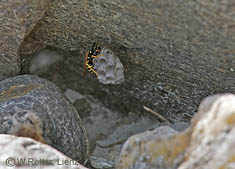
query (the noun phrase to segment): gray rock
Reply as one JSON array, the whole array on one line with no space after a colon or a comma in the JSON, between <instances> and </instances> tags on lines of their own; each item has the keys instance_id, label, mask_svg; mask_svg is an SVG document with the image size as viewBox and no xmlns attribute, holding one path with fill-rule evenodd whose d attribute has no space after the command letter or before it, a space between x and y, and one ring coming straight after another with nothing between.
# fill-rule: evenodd
<instances>
[{"instance_id":1,"label":"gray rock","mask_svg":"<svg viewBox=\"0 0 235 169\"><path fill-rule=\"evenodd\" d=\"M120 84L124 82L124 68L119 58L116 56L114 54L111 50L104 48L102 48L101 52L99 57L93 59L94 68L97 72L98 73L97 78L100 83L107 84Z\"/></svg>"},{"instance_id":2,"label":"gray rock","mask_svg":"<svg viewBox=\"0 0 235 169\"><path fill-rule=\"evenodd\" d=\"M23 75L7 79L0 82L0 133L5 134L11 134L21 136L30 137L42 142L50 145L69 156L71 158L83 162L87 159L88 151L88 141L87 134L77 111L61 93L61 91L52 83L48 81L32 75Z\"/></svg>"},{"instance_id":3,"label":"gray rock","mask_svg":"<svg viewBox=\"0 0 235 169\"><path fill-rule=\"evenodd\" d=\"M18 137L10 135L0 134L0 147L1 151L0 156L0 168L3 169L26 169L24 168L31 169L88 169L77 162L66 156L57 150L48 145L38 142L30 138L20 137Z\"/></svg>"},{"instance_id":4,"label":"gray rock","mask_svg":"<svg viewBox=\"0 0 235 169\"><path fill-rule=\"evenodd\" d=\"M66 92L65 90L64 94L68 99L71 103L74 103L76 100L84 98L84 96L77 92L73 90L68 88L67 90L66 88Z\"/></svg>"},{"instance_id":5,"label":"gray rock","mask_svg":"<svg viewBox=\"0 0 235 169\"><path fill-rule=\"evenodd\" d=\"M40 2L32 1L5 0L0 2L0 36L1 34L0 43L0 80L4 79L4 78L18 74L20 70L20 64L19 49L25 37L29 35L29 34L39 19L40 20L43 16L45 11L51 5L50 0L41 0Z\"/></svg>"},{"instance_id":6,"label":"gray rock","mask_svg":"<svg viewBox=\"0 0 235 169\"><path fill-rule=\"evenodd\" d=\"M66 58L64 64L58 69L43 76L51 80L63 89L70 88L84 94L88 94L92 95L100 101L107 107L120 113L125 114L131 111L139 114L143 114L143 105L150 107L164 116L180 121L183 117L187 123L190 118L184 118L183 113L188 113L192 116L195 112L202 98L211 94L219 92L235 91L234 81L235 73L230 70L235 66L234 54L235 34L234 27L235 23L234 18L234 9L233 0L214 1L208 0L178 0L174 1L170 0L137 0L133 1L129 0L108 0L90 1L82 0L78 1L72 0L59 0L54 2L47 14L40 22L27 39L21 49L21 57L26 60L30 60L32 55L26 55L36 48L33 44L41 42L64 50L66 54ZM95 76L88 76L84 81L82 77L82 73L85 51L94 41L107 48L113 51L116 56L120 59L125 69L125 82L114 87L109 85L104 86L96 82ZM28 67L24 63L22 67ZM40 44L36 47L40 48Z\"/></svg>"},{"instance_id":7,"label":"gray rock","mask_svg":"<svg viewBox=\"0 0 235 169\"><path fill-rule=\"evenodd\" d=\"M77 100L74 102L74 106L80 114L84 122L89 138L91 155L94 156L101 157L113 162L116 160L120 153L121 147L126 140L131 136L138 133L145 131L149 129L153 129L159 126L157 119L151 119L147 117L143 117L139 119L136 117L135 113L129 113L128 116L121 116L116 112L109 109L103 105L97 100L91 96L85 96L78 92L70 89L66 89L66 96L71 100Z\"/></svg>"},{"instance_id":8,"label":"gray rock","mask_svg":"<svg viewBox=\"0 0 235 169\"><path fill-rule=\"evenodd\" d=\"M113 162L111 162L101 157L91 156L89 156L89 162L92 167L96 169L113 169L114 167L114 166Z\"/></svg>"}]
</instances>

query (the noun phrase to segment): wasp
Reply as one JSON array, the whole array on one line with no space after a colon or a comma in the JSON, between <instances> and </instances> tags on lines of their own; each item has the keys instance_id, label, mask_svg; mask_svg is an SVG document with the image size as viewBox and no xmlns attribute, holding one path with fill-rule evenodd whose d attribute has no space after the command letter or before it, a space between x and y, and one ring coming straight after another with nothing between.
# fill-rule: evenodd
<instances>
[{"instance_id":1,"label":"wasp","mask_svg":"<svg viewBox=\"0 0 235 169\"><path fill-rule=\"evenodd\" d=\"M88 49L85 55L84 66L83 71L83 75L85 78L86 69L88 69L88 71L96 75L97 77L97 73L93 68L94 64L93 66L93 58L97 58L100 54L101 50L101 48L98 44L94 42L91 48L92 49Z\"/></svg>"}]
</instances>

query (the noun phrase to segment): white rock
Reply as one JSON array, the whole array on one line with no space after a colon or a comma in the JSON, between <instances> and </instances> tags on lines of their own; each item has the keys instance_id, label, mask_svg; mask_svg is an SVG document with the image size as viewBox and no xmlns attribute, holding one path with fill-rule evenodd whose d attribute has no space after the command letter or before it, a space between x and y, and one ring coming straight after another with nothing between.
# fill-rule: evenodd
<instances>
[{"instance_id":1,"label":"white rock","mask_svg":"<svg viewBox=\"0 0 235 169\"><path fill-rule=\"evenodd\" d=\"M36 141L30 138L22 137L17 137L12 135L0 134L0 147L1 151L0 156L0 168L3 169L26 169L24 168L31 169L88 169L77 162L69 158L60 152L50 146Z\"/></svg>"},{"instance_id":2,"label":"white rock","mask_svg":"<svg viewBox=\"0 0 235 169\"><path fill-rule=\"evenodd\" d=\"M205 98L199 107L199 111L192 123L193 130L191 137L191 143L186 155L187 159L180 165L179 169L216 169L235 169L235 106L235 95L229 94L222 95L216 95Z\"/></svg>"}]
</instances>

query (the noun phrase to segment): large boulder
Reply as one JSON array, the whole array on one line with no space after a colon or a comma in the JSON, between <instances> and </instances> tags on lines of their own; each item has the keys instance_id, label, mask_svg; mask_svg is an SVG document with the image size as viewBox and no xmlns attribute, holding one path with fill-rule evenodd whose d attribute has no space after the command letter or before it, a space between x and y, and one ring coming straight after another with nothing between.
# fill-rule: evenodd
<instances>
[{"instance_id":1,"label":"large boulder","mask_svg":"<svg viewBox=\"0 0 235 169\"><path fill-rule=\"evenodd\" d=\"M0 43L0 80L1 80L7 77L15 75L19 73L21 67L20 65L19 48L25 37L27 37L37 22L39 20L42 18L46 10L51 4L51 0L42 0L38 1L22 0L21 1L15 0L6 0L0 2L0 36L1 34Z\"/></svg>"},{"instance_id":2,"label":"large boulder","mask_svg":"<svg viewBox=\"0 0 235 169\"><path fill-rule=\"evenodd\" d=\"M160 129L156 129L150 136L146 137L146 134L142 134L131 137L124 145L118 161L116 169L152 169L156 168L161 169L211 169L229 169L235 168L235 153L234 149L235 143L235 95L229 94L222 95L216 95L205 98L199 107L199 111L193 119L189 128L184 132L176 134L172 133L159 136Z\"/></svg>"},{"instance_id":3,"label":"large boulder","mask_svg":"<svg viewBox=\"0 0 235 169\"><path fill-rule=\"evenodd\" d=\"M224 95L215 95L207 98L200 104L199 110L197 114L192 121L192 131L190 145L187 149L183 163L179 167L178 169L196 169L198 168L203 169L207 169L211 168L216 169L231 169L235 168L235 150L234 152L235 143L235 95L229 94Z\"/></svg>"},{"instance_id":4,"label":"large boulder","mask_svg":"<svg viewBox=\"0 0 235 169\"><path fill-rule=\"evenodd\" d=\"M6 79L0 82L0 134L12 134L18 136L30 137L40 142L48 144L62 152L69 157L82 163L87 159L88 151L88 141L86 129L85 129L77 111L63 95L57 87L52 83L48 81L32 75L22 75Z\"/></svg>"},{"instance_id":5,"label":"large boulder","mask_svg":"<svg viewBox=\"0 0 235 169\"><path fill-rule=\"evenodd\" d=\"M24 168L31 169L87 169L87 168L83 166L76 161L66 156L62 153L48 145L38 142L30 138L11 136L13 135L0 134L0 147L1 151L0 156L0 168L3 169L26 169Z\"/></svg>"},{"instance_id":6,"label":"large boulder","mask_svg":"<svg viewBox=\"0 0 235 169\"><path fill-rule=\"evenodd\" d=\"M59 0L51 6L44 17L25 40L20 51L23 62L23 72L28 72L32 55L42 47L49 46L56 50L62 50L65 61L41 76L51 80L62 89L70 88L84 94L91 94L109 108L118 112L124 113L133 112L143 114L143 104L175 121L182 119L189 120L187 113L190 117L194 113L201 99L211 94L221 92L234 91L234 66L235 32L233 28L235 24L233 0L219 2L208 0L173 0L137 0L133 1L119 0L81 1L71 0ZM82 76L85 51L96 40L102 47L110 49L120 59L124 66L125 82L120 85L104 85L99 83L94 75L89 74L84 81Z\"/></svg>"}]
</instances>

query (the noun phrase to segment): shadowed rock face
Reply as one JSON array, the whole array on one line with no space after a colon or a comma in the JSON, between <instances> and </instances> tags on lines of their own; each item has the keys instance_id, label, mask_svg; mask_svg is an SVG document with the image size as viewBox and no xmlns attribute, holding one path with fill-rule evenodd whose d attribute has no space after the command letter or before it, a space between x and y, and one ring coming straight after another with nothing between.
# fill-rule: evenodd
<instances>
[{"instance_id":1,"label":"shadowed rock face","mask_svg":"<svg viewBox=\"0 0 235 169\"><path fill-rule=\"evenodd\" d=\"M0 43L0 80L4 79L4 78L18 74L20 70L20 59L19 55L18 50L25 37L29 34L39 19L40 20L43 16L45 11L50 5L51 1L49 0L34 1L26 0L19 1L17 0L6 0L0 2L0 36L1 34Z\"/></svg>"},{"instance_id":2,"label":"shadowed rock face","mask_svg":"<svg viewBox=\"0 0 235 169\"><path fill-rule=\"evenodd\" d=\"M30 137L36 140L50 145L62 152L71 158L77 160L82 163L87 159L88 151L88 140L86 131L76 110L66 99L60 92L60 91L55 85L48 81L31 75L24 75L6 79L0 82L0 125L1 123L0 132L2 134L9 134L26 137Z\"/></svg>"},{"instance_id":3,"label":"shadowed rock face","mask_svg":"<svg viewBox=\"0 0 235 169\"><path fill-rule=\"evenodd\" d=\"M235 33L233 29L235 24L234 17L234 6L232 1L195 1L179 0L175 1L167 0L161 0L157 1L153 0L126 1L122 0L112 1L100 0L102 1L59 1L54 3L46 15L38 24L25 41L21 49L21 57L25 59L23 72L27 72L27 62L34 51L39 49L40 45L34 45L43 42L44 46L49 45L63 50L66 60L64 63L48 72L43 76L53 81L62 89L71 88L77 90L83 94L91 94L111 109L121 112L136 112L143 113L142 105L146 105L171 119L177 120L184 112L192 114L196 111L196 106L202 98L211 94L219 92L223 92L234 91L234 83L235 73L233 72L235 61ZM93 75L89 75L85 80L82 77L83 62L85 53L84 49L89 47L94 41L98 41L102 46L110 49L119 57L125 69L125 83L118 86L106 85L99 84Z\"/></svg>"}]
</instances>

